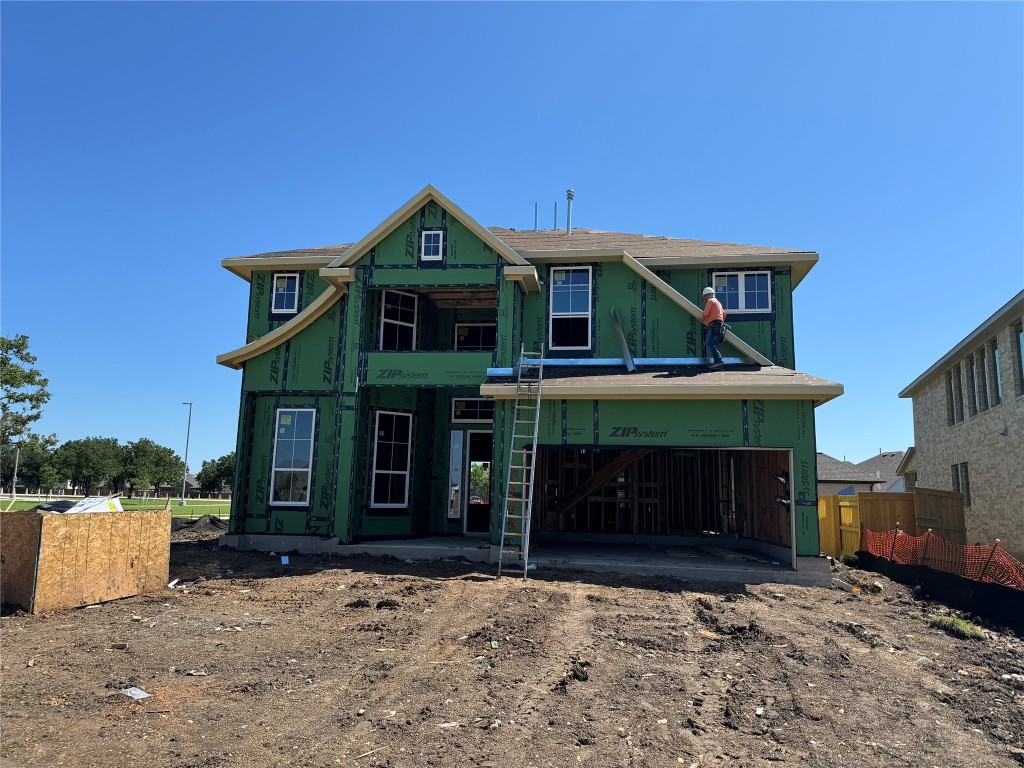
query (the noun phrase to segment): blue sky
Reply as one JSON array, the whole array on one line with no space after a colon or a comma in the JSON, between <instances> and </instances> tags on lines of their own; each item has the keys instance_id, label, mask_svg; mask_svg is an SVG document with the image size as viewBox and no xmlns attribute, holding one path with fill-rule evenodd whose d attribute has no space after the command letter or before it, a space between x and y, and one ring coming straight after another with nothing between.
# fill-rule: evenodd
<instances>
[{"instance_id":1,"label":"blue sky","mask_svg":"<svg viewBox=\"0 0 1024 768\"><path fill-rule=\"evenodd\" d=\"M219 267L222 257L357 240L429 181L485 225L531 228L536 200L549 227L553 202L575 187L575 226L816 250L822 259L795 293L797 368L845 384L847 395L817 410L818 450L856 461L913 443L912 411L897 393L1024 286L1024 5L1017 3L508 4L10 3L2 4L2 201L2 333L27 333L54 395L37 429L67 439L99 434L130 441L144 435L183 452L187 401L194 401L190 467L234 449L240 373L215 365L214 356L243 344L247 284Z\"/></svg>"}]
</instances>

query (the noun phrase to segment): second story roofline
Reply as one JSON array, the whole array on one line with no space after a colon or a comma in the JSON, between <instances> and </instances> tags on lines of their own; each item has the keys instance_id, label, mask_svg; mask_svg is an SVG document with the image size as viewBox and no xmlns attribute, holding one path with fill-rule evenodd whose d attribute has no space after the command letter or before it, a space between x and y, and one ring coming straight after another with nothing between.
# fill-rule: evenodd
<instances>
[{"instance_id":1,"label":"second story roofline","mask_svg":"<svg viewBox=\"0 0 1024 768\"><path fill-rule=\"evenodd\" d=\"M899 393L899 398L910 398L935 376L941 373L969 350L974 348L983 339L996 332L1004 323L1024 312L1024 289L1017 294L911 383Z\"/></svg>"},{"instance_id":2,"label":"second story roofline","mask_svg":"<svg viewBox=\"0 0 1024 768\"><path fill-rule=\"evenodd\" d=\"M792 270L794 289L818 261L818 253L811 251L795 251L725 243L707 243L709 247L705 253L673 252L671 242L697 242L657 238L670 241L657 249L660 253L650 253L650 249L641 247L639 256L633 247L616 246L606 247L576 247L575 243L568 242L564 248L542 249L523 248L516 253L530 264L620 261L625 250L649 268L705 268L718 267L741 268L762 268L768 266L789 266ZM222 267L249 281L253 270L296 269L320 269L328 266L352 248L351 244L273 252L222 259ZM602 233L610 235L621 234L628 238L646 238L647 236L618 233ZM494 231L505 231L498 228L490 228Z\"/></svg>"}]
</instances>

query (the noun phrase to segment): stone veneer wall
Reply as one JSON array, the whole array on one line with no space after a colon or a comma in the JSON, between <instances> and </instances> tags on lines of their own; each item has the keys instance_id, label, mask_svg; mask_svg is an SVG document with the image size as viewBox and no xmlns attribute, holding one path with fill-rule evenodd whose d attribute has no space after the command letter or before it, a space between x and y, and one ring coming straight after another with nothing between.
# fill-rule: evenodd
<instances>
[{"instance_id":1,"label":"stone veneer wall","mask_svg":"<svg viewBox=\"0 0 1024 768\"><path fill-rule=\"evenodd\" d=\"M1024 396L1017 384L1017 349L1013 327L1021 318L1012 318L985 338L986 343L996 336L1001 358L1001 403L970 416L965 364L966 355L959 360L964 402L964 420L951 426L947 422L945 375L957 361L937 373L927 385L913 396L914 428L916 453L911 468L917 470L917 487L952 491L951 465L968 462L972 506L966 507L967 543L990 543L998 537L1004 548L1019 558L1024 559ZM1007 436L999 434L1006 428Z\"/></svg>"}]
</instances>

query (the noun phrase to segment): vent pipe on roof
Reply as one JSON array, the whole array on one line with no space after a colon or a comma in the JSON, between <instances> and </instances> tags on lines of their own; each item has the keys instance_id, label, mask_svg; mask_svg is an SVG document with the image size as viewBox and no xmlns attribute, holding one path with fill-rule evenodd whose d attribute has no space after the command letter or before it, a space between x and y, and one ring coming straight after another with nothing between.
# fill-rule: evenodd
<instances>
[{"instance_id":1,"label":"vent pipe on roof","mask_svg":"<svg viewBox=\"0 0 1024 768\"><path fill-rule=\"evenodd\" d=\"M552 229L554 230L558 228L557 223L557 200L554 204L553 225Z\"/></svg>"},{"instance_id":2,"label":"vent pipe on roof","mask_svg":"<svg viewBox=\"0 0 1024 768\"><path fill-rule=\"evenodd\" d=\"M539 203L535 202L535 212L534 231L538 230L539 216Z\"/></svg>"},{"instance_id":3,"label":"vent pipe on roof","mask_svg":"<svg viewBox=\"0 0 1024 768\"><path fill-rule=\"evenodd\" d=\"M567 208L566 235L572 235L572 203L574 196L574 189L566 189Z\"/></svg>"}]
</instances>

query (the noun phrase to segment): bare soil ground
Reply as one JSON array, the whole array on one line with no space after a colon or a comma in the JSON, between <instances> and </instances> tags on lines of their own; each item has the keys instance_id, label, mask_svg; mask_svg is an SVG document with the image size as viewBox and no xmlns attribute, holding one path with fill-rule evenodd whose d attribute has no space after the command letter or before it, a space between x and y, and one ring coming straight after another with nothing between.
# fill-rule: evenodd
<instances>
[{"instance_id":1,"label":"bare soil ground","mask_svg":"<svg viewBox=\"0 0 1024 768\"><path fill-rule=\"evenodd\" d=\"M376 558L334 559L292 556L289 566L268 555L217 549L212 533L176 532L170 575L194 586L46 616L8 615L0 620L2 647L2 764L6 766L137 766L178 768L244 766L688 766L1008 766L1024 764L1024 684L1001 675L1024 674L1024 643L1012 634L988 627L985 640L960 640L928 627L925 617L944 608L917 600L905 587L868 573L845 570L844 578L883 588L858 599L842 591L773 585L737 586L576 572L540 572L526 582L457 562L408 563ZM134 685L153 695L138 704L120 692Z\"/></svg>"}]
</instances>

